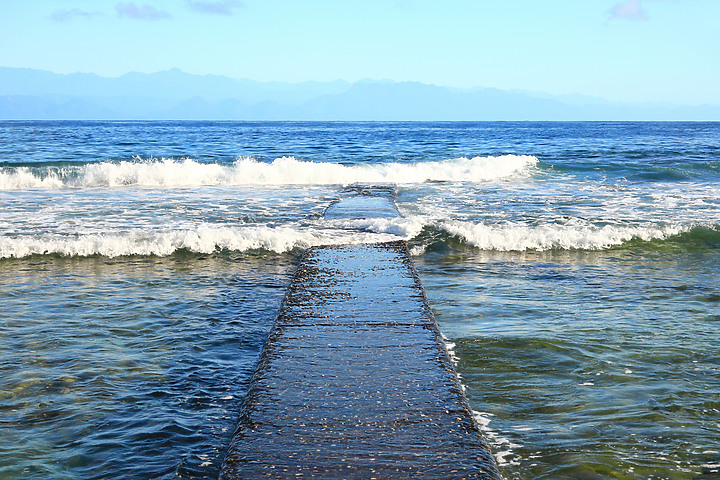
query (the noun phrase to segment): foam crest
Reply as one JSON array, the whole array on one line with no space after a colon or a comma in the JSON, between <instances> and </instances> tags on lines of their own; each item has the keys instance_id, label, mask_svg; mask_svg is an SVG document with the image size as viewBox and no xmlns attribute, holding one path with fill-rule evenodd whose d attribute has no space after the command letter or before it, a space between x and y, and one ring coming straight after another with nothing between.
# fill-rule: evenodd
<instances>
[{"instance_id":1,"label":"foam crest","mask_svg":"<svg viewBox=\"0 0 720 480\"><path fill-rule=\"evenodd\" d=\"M415 237L419 235L426 224L424 220L420 217L397 217L394 218L347 219L329 222L330 224L339 228L350 229L354 229L360 231L394 235L407 240Z\"/></svg>"},{"instance_id":2,"label":"foam crest","mask_svg":"<svg viewBox=\"0 0 720 480\"><path fill-rule=\"evenodd\" d=\"M542 251L554 249L569 250L575 249L584 250L600 250L623 244L635 239L647 241L660 240L689 231L690 227L668 226L621 226L607 225L600 227L591 226L545 225L534 226L514 225L489 225L455 221L443 223L442 228L451 234L462 238L475 247L486 250L509 251L522 251L533 250Z\"/></svg>"},{"instance_id":3,"label":"foam crest","mask_svg":"<svg viewBox=\"0 0 720 480\"><path fill-rule=\"evenodd\" d=\"M207 254L223 250L239 251L262 250L283 253L319 245L380 242L398 239L392 235L380 235L368 232L350 232L329 230L299 229L288 227L221 227L202 225L195 229L156 232L140 231L125 233L101 234L92 234L73 236L34 236L0 237L0 258L21 258L33 255L58 254L65 256L86 256L99 255L109 257L133 255L143 255L167 256L179 250L184 249L197 253Z\"/></svg>"},{"instance_id":4,"label":"foam crest","mask_svg":"<svg viewBox=\"0 0 720 480\"><path fill-rule=\"evenodd\" d=\"M37 189L56 189L65 187L63 180L53 171L42 172L45 174L37 173L27 167L18 167L16 168L0 168L0 190L14 190Z\"/></svg>"},{"instance_id":5,"label":"foam crest","mask_svg":"<svg viewBox=\"0 0 720 480\"><path fill-rule=\"evenodd\" d=\"M498 157L487 157L461 158L439 161L403 164L399 163L363 164L348 166L335 163L321 163L301 161L291 157L284 157L276 160L269 164L258 162L252 159L243 159L234 164L236 182L254 184L327 184L380 183L415 184L430 181L468 181L473 182L493 180L508 177L537 165L537 157L507 155Z\"/></svg>"},{"instance_id":6,"label":"foam crest","mask_svg":"<svg viewBox=\"0 0 720 480\"><path fill-rule=\"evenodd\" d=\"M86 165L82 169L77 184L83 187L108 186L112 187L136 185L143 186L160 186L179 187L205 185L214 185L228 183L228 167L217 164L207 164L188 159L178 161L170 159L151 159L146 161L126 162L106 162Z\"/></svg>"},{"instance_id":7,"label":"foam crest","mask_svg":"<svg viewBox=\"0 0 720 480\"><path fill-rule=\"evenodd\" d=\"M57 167L4 167L0 169L0 188L4 190L110 187L135 186L166 187L184 187L210 185L343 185L355 183L386 183L409 184L431 181L450 181L477 182L505 178L527 170L537 164L537 158L530 156L505 155L497 157L458 158L441 161L405 164L395 163L347 165L332 163L303 161L290 157L279 158L270 163L259 162L251 158L239 159L231 165L201 163L191 159L153 159L128 161L92 163L79 166Z\"/></svg>"}]
</instances>

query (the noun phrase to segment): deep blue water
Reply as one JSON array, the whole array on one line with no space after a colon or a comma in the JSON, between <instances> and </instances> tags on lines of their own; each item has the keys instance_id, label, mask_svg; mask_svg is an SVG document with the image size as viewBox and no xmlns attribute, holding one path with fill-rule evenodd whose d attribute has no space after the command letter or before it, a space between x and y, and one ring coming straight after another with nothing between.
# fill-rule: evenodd
<instances>
[{"instance_id":1,"label":"deep blue water","mask_svg":"<svg viewBox=\"0 0 720 480\"><path fill-rule=\"evenodd\" d=\"M311 245L406 239L469 396L505 478L716 478L720 463L720 333L720 123L305 123L231 122L0 122L0 478L216 478L253 366L301 252ZM402 219L322 220L322 213L347 183L395 183Z\"/></svg>"}]
</instances>

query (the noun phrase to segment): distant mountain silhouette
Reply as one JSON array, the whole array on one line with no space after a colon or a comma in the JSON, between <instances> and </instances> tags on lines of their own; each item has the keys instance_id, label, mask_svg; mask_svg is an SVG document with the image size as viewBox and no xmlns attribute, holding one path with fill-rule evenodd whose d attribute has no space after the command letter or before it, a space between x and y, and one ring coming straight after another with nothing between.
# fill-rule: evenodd
<instances>
[{"instance_id":1,"label":"distant mountain silhouette","mask_svg":"<svg viewBox=\"0 0 720 480\"><path fill-rule=\"evenodd\" d=\"M610 102L602 99L583 96L555 96L547 94L486 88L458 89L414 82L364 81L349 83L344 81L291 83L263 82L212 75L192 75L176 69L149 74L131 73L114 78L82 73L62 75L40 70L0 67L0 119L59 119L76 120L99 119L260 120L709 120L720 120L720 106L680 106L668 104L639 104Z\"/></svg>"}]
</instances>

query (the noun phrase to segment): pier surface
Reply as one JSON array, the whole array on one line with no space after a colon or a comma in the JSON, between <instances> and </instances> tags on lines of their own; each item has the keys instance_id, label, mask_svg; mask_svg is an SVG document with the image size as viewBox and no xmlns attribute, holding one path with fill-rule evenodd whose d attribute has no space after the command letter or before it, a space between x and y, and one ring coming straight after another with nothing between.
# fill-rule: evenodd
<instances>
[{"instance_id":1,"label":"pier surface","mask_svg":"<svg viewBox=\"0 0 720 480\"><path fill-rule=\"evenodd\" d=\"M325 219L355 219L378 218L391 218L400 216L394 200L394 187L385 185L368 186L358 185L354 185L349 187L343 192L343 196L338 201L333 203L325 210L324 215Z\"/></svg>"},{"instance_id":2,"label":"pier surface","mask_svg":"<svg viewBox=\"0 0 720 480\"><path fill-rule=\"evenodd\" d=\"M351 479L499 479L496 464L472 415L404 242L318 247L307 251L289 288L272 331L266 343L242 409L239 424L223 467L221 479L300 478ZM398 215L394 202L383 188L368 193L364 190L329 208L325 215L343 218L354 208L360 207L361 214Z\"/></svg>"}]
</instances>

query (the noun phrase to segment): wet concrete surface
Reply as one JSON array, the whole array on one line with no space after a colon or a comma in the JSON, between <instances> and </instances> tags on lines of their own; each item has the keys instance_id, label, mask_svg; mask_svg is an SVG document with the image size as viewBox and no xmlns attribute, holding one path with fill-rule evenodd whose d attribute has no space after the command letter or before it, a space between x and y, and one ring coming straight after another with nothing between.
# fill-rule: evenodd
<instances>
[{"instance_id":1,"label":"wet concrete surface","mask_svg":"<svg viewBox=\"0 0 720 480\"><path fill-rule=\"evenodd\" d=\"M307 251L290 286L258 365L220 478L227 479L284 478L381 479L419 478L426 479L499 479L496 465L474 420L451 363L404 242L380 244L316 247Z\"/></svg>"},{"instance_id":2,"label":"wet concrete surface","mask_svg":"<svg viewBox=\"0 0 720 480\"><path fill-rule=\"evenodd\" d=\"M325 210L324 215L325 219L355 219L378 218L392 218L400 216L394 198L395 190L394 186L388 185L352 185L345 188L340 199L332 204Z\"/></svg>"}]
</instances>

